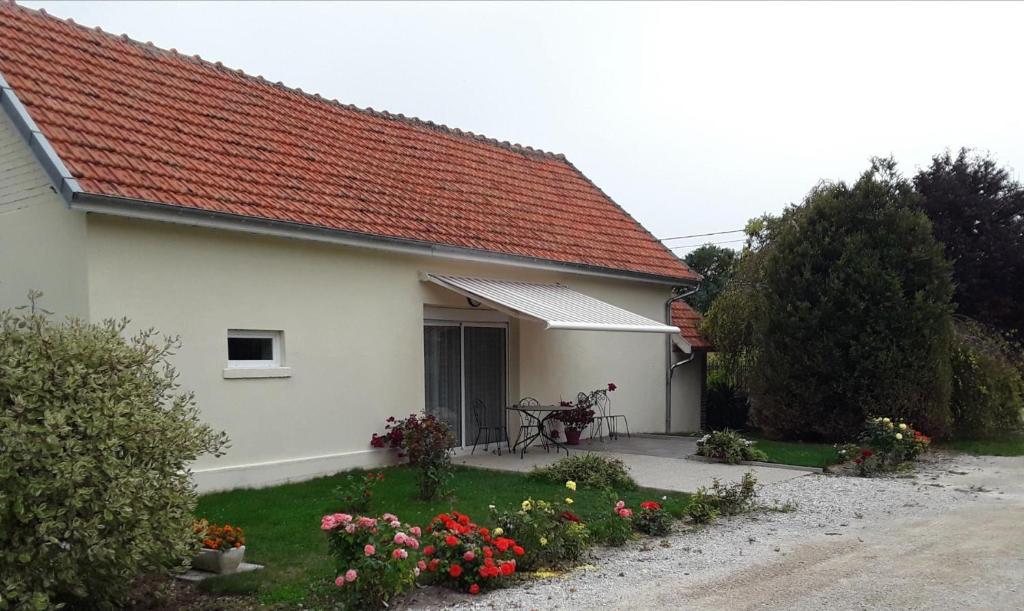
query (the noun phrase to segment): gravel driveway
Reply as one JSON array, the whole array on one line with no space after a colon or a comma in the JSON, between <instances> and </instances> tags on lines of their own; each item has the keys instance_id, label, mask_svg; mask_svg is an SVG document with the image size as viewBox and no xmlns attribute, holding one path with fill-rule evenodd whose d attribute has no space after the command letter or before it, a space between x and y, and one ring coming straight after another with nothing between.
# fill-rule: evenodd
<instances>
[{"instance_id":1,"label":"gravel driveway","mask_svg":"<svg viewBox=\"0 0 1024 611\"><path fill-rule=\"evenodd\" d=\"M590 565L556 578L534 580L474 598L435 589L425 590L408 601L408 608L499 609L648 609L671 608L698 609L875 609L1024 608L1024 459L931 453L912 477L871 479L810 475L764 486L762 500L798 503L796 513L769 512L725 520L706 528L683 528L663 541L650 539L617 549L595 551Z\"/></svg>"}]
</instances>

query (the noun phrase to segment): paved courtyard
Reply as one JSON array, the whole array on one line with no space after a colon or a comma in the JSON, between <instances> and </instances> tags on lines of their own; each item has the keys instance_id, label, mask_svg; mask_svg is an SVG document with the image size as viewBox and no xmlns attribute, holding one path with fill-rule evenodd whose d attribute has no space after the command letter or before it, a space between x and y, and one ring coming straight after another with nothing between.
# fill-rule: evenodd
<instances>
[{"instance_id":1,"label":"paved courtyard","mask_svg":"<svg viewBox=\"0 0 1024 611\"><path fill-rule=\"evenodd\" d=\"M710 463L687 458L696 452L696 438L634 434L632 438L622 437L616 440L594 441L585 440L571 452L599 452L618 457L626 463L632 476L641 486L674 491L691 492L702 486L709 486L715 478L724 481L738 481L745 471L753 471L760 482L766 484L779 482L806 475L807 471L786 468ZM474 455L467 453L455 457L454 463L481 468L523 472L531 470L536 466L551 464L560 457L566 457L565 452L546 451L539 445L531 447L522 459L518 453L510 454L503 448L500 456L495 452L493 444L488 452L479 445Z\"/></svg>"}]
</instances>

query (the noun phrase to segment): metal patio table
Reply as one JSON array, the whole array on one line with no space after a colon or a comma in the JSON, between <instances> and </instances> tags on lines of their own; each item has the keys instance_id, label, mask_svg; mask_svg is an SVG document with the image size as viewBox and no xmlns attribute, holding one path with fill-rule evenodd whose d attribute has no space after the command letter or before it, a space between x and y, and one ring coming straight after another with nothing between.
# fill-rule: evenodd
<instances>
[{"instance_id":1,"label":"metal patio table","mask_svg":"<svg viewBox=\"0 0 1024 611\"><path fill-rule=\"evenodd\" d=\"M548 421L561 412L573 410L574 406L550 405L518 405L507 406L506 411L518 412L522 419L522 424L537 431L521 439L517 439L517 443L513 446L513 451L519 449L522 460L528 447L532 445L537 439L542 438L556 447L556 455L559 450L564 450L569 456L569 450L567 446L558 440L548 435L546 425Z\"/></svg>"}]
</instances>

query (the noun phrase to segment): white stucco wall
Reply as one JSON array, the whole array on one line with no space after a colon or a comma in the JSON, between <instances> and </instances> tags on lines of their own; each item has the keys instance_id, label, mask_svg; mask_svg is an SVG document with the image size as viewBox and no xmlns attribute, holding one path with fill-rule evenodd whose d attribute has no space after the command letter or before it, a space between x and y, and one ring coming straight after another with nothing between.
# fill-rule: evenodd
<instances>
[{"instance_id":1,"label":"white stucco wall","mask_svg":"<svg viewBox=\"0 0 1024 611\"><path fill-rule=\"evenodd\" d=\"M368 450L368 439L387 416L409 414L423 408L423 306L428 305L468 308L464 298L418 279L421 271L559 283L660 321L668 286L422 257L216 230L90 215L88 222L89 303L92 318L128 315L137 327L154 326L167 333L181 335L184 345L175 359L185 388L195 391L207 422L231 435L233 445L222 459L203 458L194 467L201 489L267 484L378 462L382 454ZM633 432L662 432L664 425L664 337L658 334L546 331L537 323L514 320L510 326L509 400L528 395L553 402L614 381L620 388L612 395L614 411L627 414ZM227 329L283 330L285 363L292 371L291 377L271 379L224 379ZM692 410L698 414L699 398L692 395Z\"/></svg>"},{"instance_id":2,"label":"white stucco wall","mask_svg":"<svg viewBox=\"0 0 1024 611\"><path fill-rule=\"evenodd\" d=\"M50 181L37 160L5 114L0 111L0 310L26 304L29 290L41 290L44 294L38 305L52 312L59 318L70 315L84 317L88 315L86 280L86 226L84 214L69 210L52 188Z\"/></svg>"},{"instance_id":3,"label":"white stucco wall","mask_svg":"<svg viewBox=\"0 0 1024 611\"><path fill-rule=\"evenodd\" d=\"M672 400L672 432L696 432L700 430L700 399L702 388L703 367L707 357L706 353L698 352L693 360L677 368L673 375ZM675 350L673 359L680 360L686 356Z\"/></svg>"}]
</instances>

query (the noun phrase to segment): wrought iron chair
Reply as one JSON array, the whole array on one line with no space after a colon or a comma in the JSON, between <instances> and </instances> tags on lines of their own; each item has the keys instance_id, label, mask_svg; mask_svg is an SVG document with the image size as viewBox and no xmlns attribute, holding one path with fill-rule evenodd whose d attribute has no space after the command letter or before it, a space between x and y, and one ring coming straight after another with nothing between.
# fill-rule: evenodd
<instances>
[{"instance_id":1,"label":"wrought iron chair","mask_svg":"<svg viewBox=\"0 0 1024 611\"><path fill-rule=\"evenodd\" d=\"M473 424L477 427L477 432L472 446L471 455L474 453L479 441L481 434L484 434L485 452L489 447L489 445L492 441L492 432L494 435L493 443L496 443L498 455L501 455L500 443L504 438L507 447L511 452L511 446L508 438L506 425L504 422L496 424L488 424L486 404L480 399L476 398L471 403L471 415Z\"/></svg>"},{"instance_id":2,"label":"wrought iron chair","mask_svg":"<svg viewBox=\"0 0 1024 611\"><path fill-rule=\"evenodd\" d=\"M595 391L588 395L579 392L578 398L578 402L585 399L596 414L590 428L592 442L596 438L603 441L604 436L606 433L609 439L613 438L614 422L608 411L609 405L606 394L602 391Z\"/></svg>"},{"instance_id":3,"label":"wrought iron chair","mask_svg":"<svg viewBox=\"0 0 1024 611\"><path fill-rule=\"evenodd\" d=\"M521 441L528 438L533 435L538 426L536 424L524 422L521 414L519 432L517 438L517 444ZM532 397L524 397L516 404L520 407L540 407L540 402ZM546 441L542 444L546 451L549 451Z\"/></svg>"},{"instance_id":4,"label":"wrought iron chair","mask_svg":"<svg viewBox=\"0 0 1024 611\"><path fill-rule=\"evenodd\" d=\"M599 390L594 392L594 397L595 405L600 406L601 413L605 414L604 419L607 420L609 427L609 436L618 440L618 420L621 420L625 428L627 435L627 439L631 437L626 416L621 414L613 414L611 410L611 401L606 390Z\"/></svg>"}]
</instances>

